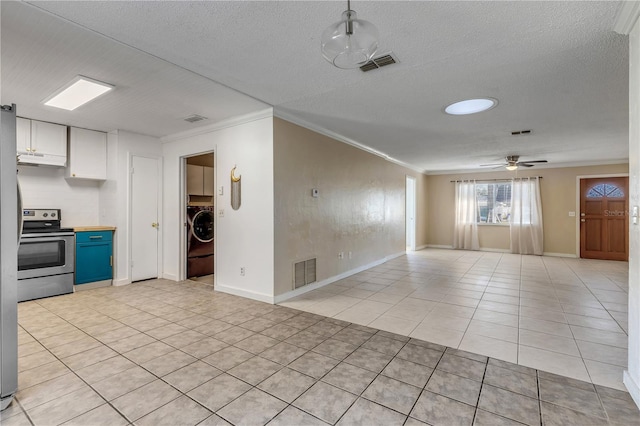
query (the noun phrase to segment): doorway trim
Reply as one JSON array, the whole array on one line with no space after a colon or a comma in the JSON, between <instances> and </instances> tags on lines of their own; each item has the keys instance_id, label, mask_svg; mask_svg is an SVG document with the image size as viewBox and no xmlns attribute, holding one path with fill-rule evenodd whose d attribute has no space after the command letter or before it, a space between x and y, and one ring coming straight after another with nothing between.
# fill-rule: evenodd
<instances>
[{"instance_id":1,"label":"doorway trim","mask_svg":"<svg viewBox=\"0 0 640 426\"><path fill-rule=\"evenodd\" d=\"M576 241L575 239L576 246L575 257L579 259L581 258L581 247L580 242L581 237L580 226L580 211L581 207L580 200L581 196L580 192L580 181L584 179L599 178L624 177L629 177L629 173L613 173L609 174L581 175L576 176L576 198L575 219Z\"/></svg>"},{"instance_id":2,"label":"doorway trim","mask_svg":"<svg viewBox=\"0 0 640 426\"><path fill-rule=\"evenodd\" d=\"M406 244L407 251L416 251L416 227L417 197L416 178L412 176L406 175L405 190L405 238L407 239ZM412 211L407 211L407 206L412 206ZM413 220L409 220L410 215L412 216Z\"/></svg>"},{"instance_id":3,"label":"doorway trim","mask_svg":"<svg viewBox=\"0 0 640 426\"><path fill-rule=\"evenodd\" d=\"M214 272L218 270L217 260L218 246L217 230L218 195L219 195L217 183L217 157L215 148L211 150L187 154L179 157L179 227L179 237L180 241L179 246L179 254L180 258L178 276L178 281L185 281L187 278L187 215L187 205L188 201L187 186L187 159L191 157L208 154L213 154L214 172L214 207L215 211L214 218L214 269L213 280L215 288L217 281L217 274Z\"/></svg>"}]
</instances>

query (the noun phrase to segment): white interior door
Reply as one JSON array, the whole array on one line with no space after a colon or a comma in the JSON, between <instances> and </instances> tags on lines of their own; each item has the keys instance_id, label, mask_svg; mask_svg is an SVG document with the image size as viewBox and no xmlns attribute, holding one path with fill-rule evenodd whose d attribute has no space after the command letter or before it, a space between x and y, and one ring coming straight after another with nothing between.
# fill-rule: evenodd
<instances>
[{"instance_id":1,"label":"white interior door","mask_svg":"<svg viewBox=\"0 0 640 426\"><path fill-rule=\"evenodd\" d=\"M415 222L416 202L416 187L415 178L408 176L406 178L406 206L405 210L406 214L406 247L408 251L416 251L415 232L416 226Z\"/></svg>"},{"instance_id":2,"label":"white interior door","mask_svg":"<svg viewBox=\"0 0 640 426\"><path fill-rule=\"evenodd\" d=\"M160 169L160 160L156 158L150 158L132 155L131 181L131 281L138 281L158 277L158 263L159 223L158 219L159 205L159 182L161 182Z\"/></svg>"}]
</instances>

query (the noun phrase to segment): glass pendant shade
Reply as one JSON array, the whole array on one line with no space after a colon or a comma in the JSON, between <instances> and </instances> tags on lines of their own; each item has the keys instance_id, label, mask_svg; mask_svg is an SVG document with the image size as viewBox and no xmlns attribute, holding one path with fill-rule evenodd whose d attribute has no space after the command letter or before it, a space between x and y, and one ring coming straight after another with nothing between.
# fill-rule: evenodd
<instances>
[{"instance_id":1,"label":"glass pendant shade","mask_svg":"<svg viewBox=\"0 0 640 426\"><path fill-rule=\"evenodd\" d=\"M378 49L378 30L374 25L367 21L358 19L355 11L349 9L343 12L342 16L342 20L332 25L326 29L322 35L321 42L321 48L324 58L338 68L347 69L357 68L369 62Z\"/></svg>"}]
</instances>

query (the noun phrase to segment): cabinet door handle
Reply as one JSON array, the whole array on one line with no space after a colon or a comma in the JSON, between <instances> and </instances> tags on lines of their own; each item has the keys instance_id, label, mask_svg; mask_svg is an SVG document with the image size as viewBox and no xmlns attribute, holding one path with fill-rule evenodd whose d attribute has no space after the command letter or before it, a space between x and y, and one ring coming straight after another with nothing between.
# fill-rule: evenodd
<instances>
[{"instance_id":1,"label":"cabinet door handle","mask_svg":"<svg viewBox=\"0 0 640 426\"><path fill-rule=\"evenodd\" d=\"M113 264L113 257L111 254L110 259L110 265L112 268Z\"/></svg>"},{"instance_id":2,"label":"cabinet door handle","mask_svg":"<svg viewBox=\"0 0 640 426\"><path fill-rule=\"evenodd\" d=\"M97 236L89 236L90 239L101 239L104 237L100 235L95 235Z\"/></svg>"}]
</instances>

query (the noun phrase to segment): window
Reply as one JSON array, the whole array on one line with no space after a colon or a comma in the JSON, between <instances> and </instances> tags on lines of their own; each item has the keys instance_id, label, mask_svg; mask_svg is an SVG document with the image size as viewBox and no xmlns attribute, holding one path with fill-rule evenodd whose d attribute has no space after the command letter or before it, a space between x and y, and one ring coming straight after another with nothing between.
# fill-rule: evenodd
<instances>
[{"instance_id":1,"label":"window","mask_svg":"<svg viewBox=\"0 0 640 426\"><path fill-rule=\"evenodd\" d=\"M511 198L512 186L511 182L498 182L494 183L476 183L476 197L478 209L477 218L477 223L498 224L509 224L511 213Z\"/></svg>"},{"instance_id":2,"label":"window","mask_svg":"<svg viewBox=\"0 0 640 426\"><path fill-rule=\"evenodd\" d=\"M604 197L611 198L620 198L624 197L624 193L621 189L616 186L609 184L598 184L593 187L589 190L587 194L587 198L600 198Z\"/></svg>"}]
</instances>

